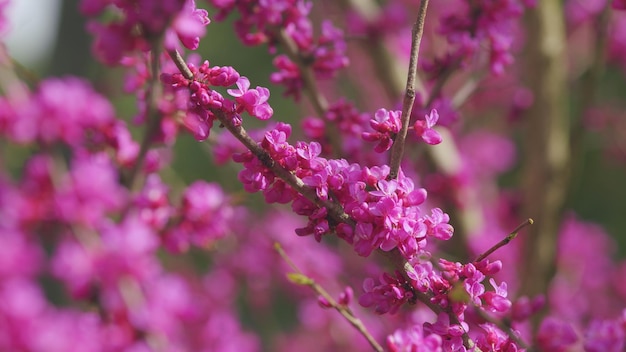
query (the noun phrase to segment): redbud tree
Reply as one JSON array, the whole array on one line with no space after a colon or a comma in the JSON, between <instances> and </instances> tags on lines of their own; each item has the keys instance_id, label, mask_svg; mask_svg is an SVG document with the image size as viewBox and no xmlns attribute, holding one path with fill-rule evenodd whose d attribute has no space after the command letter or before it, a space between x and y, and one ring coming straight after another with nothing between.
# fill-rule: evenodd
<instances>
[{"instance_id":1,"label":"redbud tree","mask_svg":"<svg viewBox=\"0 0 626 352\"><path fill-rule=\"evenodd\" d=\"M73 63L71 53L86 48L98 63L90 74L69 70L61 76L33 74L2 44L0 56L0 351L623 351L626 345L626 262L619 259L616 242L625 230L614 226L610 231L578 213L588 203L600 213L619 213L622 181L609 175L625 171L624 73L626 62L626 2L622 0L445 0L441 1L179 0L83 0L71 5L82 17L78 31L88 34L90 44L75 43L56 53ZM0 20L2 35L12 30L4 16ZM601 175L589 181L589 168Z\"/></svg>"}]
</instances>

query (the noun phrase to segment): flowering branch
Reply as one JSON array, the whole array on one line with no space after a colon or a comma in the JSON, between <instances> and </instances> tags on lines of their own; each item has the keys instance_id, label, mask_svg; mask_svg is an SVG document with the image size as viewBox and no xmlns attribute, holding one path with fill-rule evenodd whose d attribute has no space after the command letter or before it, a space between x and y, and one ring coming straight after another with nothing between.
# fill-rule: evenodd
<instances>
[{"instance_id":1,"label":"flowering branch","mask_svg":"<svg viewBox=\"0 0 626 352\"><path fill-rule=\"evenodd\" d=\"M323 298L325 304L335 309L358 331L363 335L375 351L380 352L385 351L383 349L369 332L361 320L356 317L346 304L340 304L320 285L310 278L306 276L302 272L289 257L279 243L275 243L274 248L285 261L297 273L288 275L289 280L297 284L309 286L314 291Z\"/></svg>"},{"instance_id":2,"label":"flowering branch","mask_svg":"<svg viewBox=\"0 0 626 352\"><path fill-rule=\"evenodd\" d=\"M243 144L266 167L296 191L315 204L328 210L330 217L338 223L345 223L354 229L356 223L343 209L341 205L330 200L325 200L318 197L314 189L305 185L302 180L291 172L275 162L271 155L249 136L244 128L240 125L235 125L230 118L227 117L224 112L218 109L211 109L212 113L228 131ZM411 289L415 297L432 309L435 313L443 311L449 316L451 322L456 325L461 325L460 321L451 309L443 309L432 303L430 295L422 294ZM414 273L414 269L397 249L390 252L392 260L405 274ZM462 336L464 345L469 348L473 343L465 331ZM195 77L185 72L181 72L186 79L190 80ZM171 55L174 60L182 60L181 55ZM183 60L176 66L186 65Z\"/></svg>"},{"instance_id":3,"label":"flowering branch","mask_svg":"<svg viewBox=\"0 0 626 352\"><path fill-rule=\"evenodd\" d=\"M306 63L299 51L297 46L293 39L282 28L275 30L275 35L285 51L287 55L298 67L303 83L305 87L305 91L314 109L319 116L323 118L327 113L329 106L328 101L320 89L316 79L311 65ZM333 148L333 152L336 156L341 150L341 137L337 129L326 125L325 131L330 143Z\"/></svg>"},{"instance_id":4,"label":"flowering branch","mask_svg":"<svg viewBox=\"0 0 626 352\"><path fill-rule=\"evenodd\" d=\"M411 52L405 94L403 101L401 120L401 128L396 137L391 150L390 163L390 171L388 179L393 179L397 178L404 150L404 146L409 127L411 111L415 100L415 86L419 49L423 33L426 13L428 4L428 0L422 0L420 6L417 19L413 26L412 33L412 39Z\"/></svg>"},{"instance_id":5,"label":"flowering branch","mask_svg":"<svg viewBox=\"0 0 626 352\"><path fill-rule=\"evenodd\" d=\"M288 57L297 65L303 82L306 88L306 92L314 108L318 115L323 116L328 109L328 101L320 90L314 75L311 65L305 63L300 53L296 44L290 36L286 33L284 29L279 29L274 32L277 38L284 49Z\"/></svg>"},{"instance_id":6,"label":"flowering branch","mask_svg":"<svg viewBox=\"0 0 626 352\"><path fill-rule=\"evenodd\" d=\"M185 77L189 79L193 78L193 74L178 51L176 50L167 50L168 54L178 69Z\"/></svg>"},{"instance_id":7,"label":"flowering branch","mask_svg":"<svg viewBox=\"0 0 626 352\"><path fill-rule=\"evenodd\" d=\"M236 126L232 122L221 110L212 110L213 113L224 127L231 133L262 162L264 166L270 169L273 173L284 181L296 191L304 196L309 200L317 205L328 209L330 215L335 221L349 224L354 226L354 223L338 204L328 200L323 200L317 197L315 190L305 185L302 180L292 173L275 162L269 154L254 140L250 137L245 129L241 125ZM174 52L169 55L176 61L176 67L187 67L179 52ZM180 71L186 79L193 79L193 75L189 69Z\"/></svg>"}]
</instances>

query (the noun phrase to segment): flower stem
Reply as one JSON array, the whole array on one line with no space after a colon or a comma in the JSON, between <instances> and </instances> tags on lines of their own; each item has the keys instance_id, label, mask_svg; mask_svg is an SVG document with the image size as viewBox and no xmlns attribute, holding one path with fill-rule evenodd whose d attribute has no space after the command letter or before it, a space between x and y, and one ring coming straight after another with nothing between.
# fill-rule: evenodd
<instances>
[{"instance_id":1,"label":"flower stem","mask_svg":"<svg viewBox=\"0 0 626 352\"><path fill-rule=\"evenodd\" d=\"M477 257L474 262L479 262L481 261L494 252L498 249L504 246L514 239L517 235L520 230L529 225L531 225L535 222L530 218L525 221L519 225L507 236L502 240L497 243L485 252Z\"/></svg>"},{"instance_id":2,"label":"flower stem","mask_svg":"<svg viewBox=\"0 0 626 352\"><path fill-rule=\"evenodd\" d=\"M404 146L409 127L411 111L415 100L415 85L420 44L422 39L427 8L428 4L428 0L422 0L420 6L417 19L413 26L412 33L412 41L408 75L402 109L401 121L402 125L400 130L395 139L391 150L390 165L390 173L387 179L393 179L397 178L404 151Z\"/></svg>"},{"instance_id":3,"label":"flower stem","mask_svg":"<svg viewBox=\"0 0 626 352\"><path fill-rule=\"evenodd\" d=\"M340 313L357 331L363 335L375 351L380 352L385 351L369 332L361 320L357 318L354 314L346 305L340 304L320 285L312 279L308 278L304 283L320 296L326 300L330 306ZM274 248L290 267L301 276L305 274L300 270L286 253L279 243L275 243Z\"/></svg>"}]
</instances>

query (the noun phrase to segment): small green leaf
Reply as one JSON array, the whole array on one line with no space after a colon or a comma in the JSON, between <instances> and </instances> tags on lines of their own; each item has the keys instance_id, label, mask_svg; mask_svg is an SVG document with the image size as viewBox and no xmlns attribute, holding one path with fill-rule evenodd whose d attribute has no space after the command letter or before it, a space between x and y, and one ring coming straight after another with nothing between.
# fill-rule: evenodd
<instances>
[{"instance_id":1,"label":"small green leaf","mask_svg":"<svg viewBox=\"0 0 626 352\"><path fill-rule=\"evenodd\" d=\"M312 285L314 281L310 278L302 274L298 273L289 273L288 272L287 277L292 283L299 285L308 285L306 286Z\"/></svg>"}]
</instances>

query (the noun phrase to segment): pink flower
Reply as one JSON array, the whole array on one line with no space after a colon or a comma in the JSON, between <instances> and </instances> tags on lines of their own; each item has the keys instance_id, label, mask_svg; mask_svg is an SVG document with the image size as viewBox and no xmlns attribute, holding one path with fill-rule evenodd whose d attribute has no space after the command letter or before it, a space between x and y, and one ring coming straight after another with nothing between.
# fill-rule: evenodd
<instances>
[{"instance_id":1,"label":"pink flower","mask_svg":"<svg viewBox=\"0 0 626 352\"><path fill-rule=\"evenodd\" d=\"M205 28L210 22L207 11L203 9L197 9L194 0L187 0L182 10L173 21L172 26L172 30L185 47L191 50L196 50L199 45L200 39L205 33ZM176 48L169 43L168 43L166 35L166 46L169 48Z\"/></svg>"},{"instance_id":2,"label":"pink flower","mask_svg":"<svg viewBox=\"0 0 626 352\"><path fill-rule=\"evenodd\" d=\"M399 132L401 125L401 111L393 110L392 112L385 109L379 109L375 114L373 119L370 120L370 125L375 132L363 132L361 137L365 140L371 142L378 141L378 145L373 149L377 152L381 153L390 149L393 143L393 137Z\"/></svg>"},{"instance_id":3,"label":"pink flower","mask_svg":"<svg viewBox=\"0 0 626 352\"><path fill-rule=\"evenodd\" d=\"M270 94L269 90L266 88L257 86L255 89L249 89L250 83L246 77L240 77L236 84L239 89L228 89L227 91L231 96L235 97L237 102L242 110L246 110L250 115L262 120L268 120L273 114L273 110L267 102Z\"/></svg>"},{"instance_id":4,"label":"pink flower","mask_svg":"<svg viewBox=\"0 0 626 352\"><path fill-rule=\"evenodd\" d=\"M441 143L442 139L441 135L433 129L439 118L438 110L432 109L429 115L425 115L425 120L417 120L414 125L414 130L417 136L423 139L427 144L434 145Z\"/></svg>"},{"instance_id":5,"label":"pink flower","mask_svg":"<svg viewBox=\"0 0 626 352\"><path fill-rule=\"evenodd\" d=\"M421 325L415 325L410 328L405 330L397 330L391 335L387 336L387 346L391 352L402 351L429 352L442 352L442 337L435 334L425 334Z\"/></svg>"},{"instance_id":6,"label":"pink flower","mask_svg":"<svg viewBox=\"0 0 626 352\"><path fill-rule=\"evenodd\" d=\"M562 351L567 351L569 346L572 346L578 339L575 331L572 326L568 323L552 317L547 317L541 324L536 338L538 346L543 350L548 351L553 351L557 352Z\"/></svg>"},{"instance_id":7,"label":"pink flower","mask_svg":"<svg viewBox=\"0 0 626 352\"><path fill-rule=\"evenodd\" d=\"M626 10L626 0L613 0L611 5L613 9L622 10Z\"/></svg>"}]
</instances>

